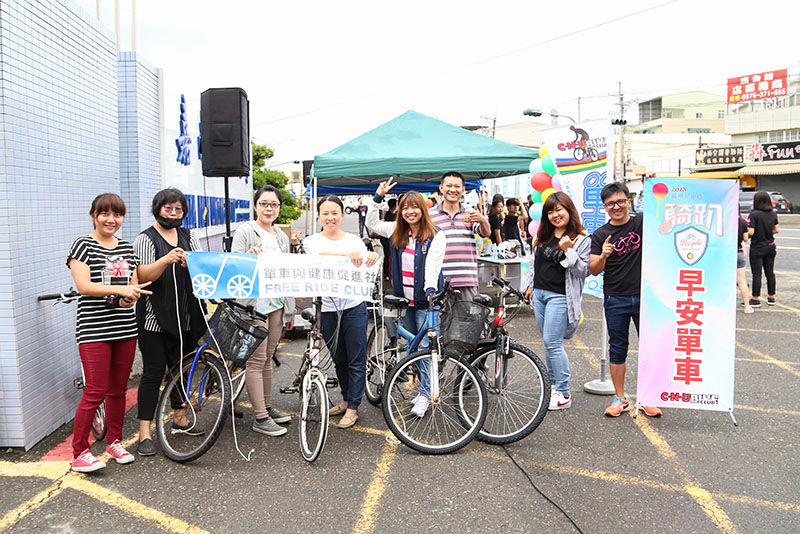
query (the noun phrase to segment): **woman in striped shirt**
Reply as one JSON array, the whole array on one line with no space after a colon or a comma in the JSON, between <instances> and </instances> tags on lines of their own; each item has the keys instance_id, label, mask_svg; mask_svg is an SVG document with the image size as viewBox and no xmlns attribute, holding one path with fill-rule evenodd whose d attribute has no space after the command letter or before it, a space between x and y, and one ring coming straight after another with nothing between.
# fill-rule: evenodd
<instances>
[{"instance_id":1,"label":"woman in striped shirt","mask_svg":"<svg viewBox=\"0 0 800 534\"><path fill-rule=\"evenodd\" d=\"M121 227L126 211L125 204L117 194L105 193L95 198L89 211L95 228L88 236L79 237L72 245L67 261L80 296L78 306L76 332L85 379L85 388L74 419L72 471L91 472L104 468L105 464L90 453L88 438L94 414L101 403L106 399L107 438L107 452L119 463L130 463L135 459L121 444L127 383L135 353L137 330L133 306L141 295L151 293L144 289L150 283L138 284L136 272L138 261L131 244L114 236Z\"/></svg>"},{"instance_id":2,"label":"woman in striped shirt","mask_svg":"<svg viewBox=\"0 0 800 534\"><path fill-rule=\"evenodd\" d=\"M416 191L407 192L399 198L397 210L399 216L395 222L379 222L378 212L384 197L396 185L391 178L379 185L374 198L370 201L367 217L367 226L370 232L390 239L390 250L383 252L392 254L392 280L394 294L408 299L409 303L403 318L403 326L412 333L418 333L423 326L427 316L428 302L427 297L442 287L441 271L446 247L446 235L435 227L429 215L424 197ZM413 407L411 413L419 417L423 417L429 405L429 400L425 393L429 391L428 368L420 368L421 393L412 401ZM428 341L426 336L421 342L419 348L424 349L428 347ZM425 360L423 366L429 363Z\"/></svg>"}]
</instances>

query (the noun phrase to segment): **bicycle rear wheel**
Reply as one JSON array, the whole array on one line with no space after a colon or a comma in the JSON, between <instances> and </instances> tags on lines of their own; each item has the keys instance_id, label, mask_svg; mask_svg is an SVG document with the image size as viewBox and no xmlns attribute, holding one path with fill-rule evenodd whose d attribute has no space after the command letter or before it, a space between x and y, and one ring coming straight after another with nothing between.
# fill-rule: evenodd
<instances>
[{"instance_id":1,"label":"bicycle rear wheel","mask_svg":"<svg viewBox=\"0 0 800 534\"><path fill-rule=\"evenodd\" d=\"M383 394L383 414L389 428L401 442L413 449L426 454L444 454L456 451L469 443L480 430L486 416L487 398L485 386L471 366L459 358L445 357L439 364L439 398L431 399L429 408L422 417L412 414L413 401L419 394L428 397L419 375L419 369L426 364L425 359L432 365L430 349L411 354L403 359L389 372Z\"/></svg>"},{"instance_id":2,"label":"bicycle rear wheel","mask_svg":"<svg viewBox=\"0 0 800 534\"><path fill-rule=\"evenodd\" d=\"M323 450L328 430L329 412L328 396L325 385L317 376L308 381L306 386L301 391L301 411L299 419L299 442L302 455L309 462L313 462Z\"/></svg>"},{"instance_id":3,"label":"bicycle rear wheel","mask_svg":"<svg viewBox=\"0 0 800 534\"><path fill-rule=\"evenodd\" d=\"M396 359L397 347L388 346L390 342L386 335L386 330L382 323L376 323L370 331L367 343L367 349L366 388L365 393L368 401L377 407L381 402L383 389L386 376L390 369Z\"/></svg>"},{"instance_id":4,"label":"bicycle rear wheel","mask_svg":"<svg viewBox=\"0 0 800 534\"><path fill-rule=\"evenodd\" d=\"M499 389L495 387L496 346L490 346L480 349L470 357L470 363L480 376L486 387L488 399L487 417L476 439L495 444L507 444L523 439L537 428L547 413L550 396L550 382L546 367L534 352L522 345L511 343L506 361L505 378Z\"/></svg>"},{"instance_id":5,"label":"bicycle rear wheel","mask_svg":"<svg viewBox=\"0 0 800 534\"><path fill-rule=\"evenodd\" d=\"M224 365L215 352L205 349L199 356L195 367L190 376L194 355L187 357L182 361L180 371L174 369L159 399L156 412L156 422L157 438L166 456L174 461L183 463L197 459L212 447L222 431L225 420L231 408L231 385ZM188 426L180 429L173 422L174 413L173 406L182 405L188 407L187 399L191 406L186 411ZM189 394L182 394L182 386Z\"/></svg>"},{"instance_id":6,"label":"bicycle rear wheel","mask_svg":"<svg viewBox=\"0 0 800 534\"><path fill-rule=\"evenodd\" d=\"M107 432L107 428L105 408L105 399L98 407L94 415L91 428L92 433L97 441L101 441L105 436Z\"/></svg>"}]
</instances>

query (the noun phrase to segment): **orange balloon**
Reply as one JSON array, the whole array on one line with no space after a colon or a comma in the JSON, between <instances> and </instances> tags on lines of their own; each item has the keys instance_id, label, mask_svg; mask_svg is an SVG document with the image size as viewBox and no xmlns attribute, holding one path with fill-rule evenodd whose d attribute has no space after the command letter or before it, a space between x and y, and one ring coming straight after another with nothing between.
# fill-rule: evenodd
<instances>
[{"instance_id":1,"label":"orange balloon","mask_svg":"<svg viewBox=\"0 0 800 534\"><path fill-rule=\"evenodd\" d=\"M433 207L433 203L432 200L428 199L426 200L426 204L428 208L432 208Z\"/></svg>"}]
</instances>

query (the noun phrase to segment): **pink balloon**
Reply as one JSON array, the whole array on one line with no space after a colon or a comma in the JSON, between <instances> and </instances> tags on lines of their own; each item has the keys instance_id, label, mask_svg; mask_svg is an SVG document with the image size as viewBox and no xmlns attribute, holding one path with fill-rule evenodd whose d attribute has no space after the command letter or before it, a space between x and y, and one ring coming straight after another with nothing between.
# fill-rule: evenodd
<instances>
[{"instance_id":1,"label":"pink balloon","mask_svg":"<svg viewBox=\"0 0 800 534\"><path fill-rule=\"evenodd\" d=\"M528 230L529 236L535 236L538 229L540 223L537 221L533 220L529 223Z\"/></svg>"},{"instance_id":2,"label":"pink balloon","mask_svg":"<svg viewBox=\"0 0 800 534\"><path fill-rule=\"evenodd\" d=\"M551 176L544 172L538 172L533 175L531 179L531 184L534 189L538 191L543 191L546 189L551 187Z\"/></svg>"},{"instance_id":3,"label":"pink balloon","mask_svg":"<svg viewBox=\"0 0 800 534\"><path fill-rule=\"evenodd\" d=\"M561 174L557 174L552 177L551 186L557 190L559 191L563 191L563 187L561 183Z\"/></svg>"}]
</instances>

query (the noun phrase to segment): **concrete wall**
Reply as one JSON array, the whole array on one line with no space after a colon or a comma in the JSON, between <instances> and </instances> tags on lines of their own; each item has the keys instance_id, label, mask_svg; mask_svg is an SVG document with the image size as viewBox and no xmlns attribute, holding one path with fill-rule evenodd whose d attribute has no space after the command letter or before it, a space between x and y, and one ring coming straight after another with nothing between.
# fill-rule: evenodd
<instances>
[{"instance_id":1,"label":"concrete wall","mask_svg":"<svg viewBox=\"0 0 800 534\"><path fill-rule=\"evenodd\" d=\"M117 105L117 59L114 34L101 26L71 0L3 0L0 4L0 114L0 207L0 446L29 447L72 418L80 392L74 389L72 379L80 375L77 347L74 336L75 304L54 306L37 302L36 295L68 290L73 281L64 262L73 239L92 230L88 212L92 198L102 191L119 192L119 153Z\"/></svg>"}]
</instances>

